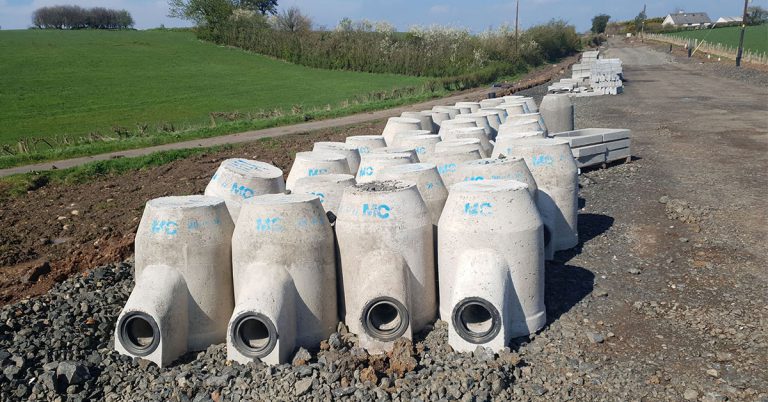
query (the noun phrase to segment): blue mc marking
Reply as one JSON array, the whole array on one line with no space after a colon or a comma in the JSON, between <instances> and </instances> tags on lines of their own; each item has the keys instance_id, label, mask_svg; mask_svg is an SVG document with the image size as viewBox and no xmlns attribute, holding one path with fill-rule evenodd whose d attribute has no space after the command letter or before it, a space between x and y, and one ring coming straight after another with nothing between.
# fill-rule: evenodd
<instances>
[{"instance_id":1,"label":"blue mc marking","mask_svg":"<svg viewBox=\"0 0 768 402\"><path fill-rule=\"evenodd\" d=\"M493 211L492 210L492 204L487 202L481 203L466 203L464 207L464 214L472 216L487 216L492 215Z\"/></svg>"},{"instance_id":2,"label":"blue mc marking","mask_svg":"<svg viewBox=\"0 0 768 402\"><path fill-rule=\"evenodd\" d=\"M383 204L363 204L362 209L363 215L375 217L381 219L387 219L390 217L391 207L387 205Z\"/></svg>"}]
</instances>

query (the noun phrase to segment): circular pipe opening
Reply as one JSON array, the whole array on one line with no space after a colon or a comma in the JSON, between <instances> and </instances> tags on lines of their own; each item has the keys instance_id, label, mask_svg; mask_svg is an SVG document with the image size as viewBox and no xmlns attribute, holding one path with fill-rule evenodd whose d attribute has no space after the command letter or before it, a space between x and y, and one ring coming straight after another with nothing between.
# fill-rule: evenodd
<instances>
[{"instance_id":1,"label":"circular pipe opening","mask_svg":"<svg viewBox=\"0 0 768 402\"><path fill-rule=\"evenodd\" d=\"M272 321L262 314L258 313L245 313L238 318L233 327L232 336L235 347L244 355L251 358L262 358L270 354L276 345L277 339L277 331Z\"/></svg>"},{"instance_id":2,"label":"circular pipe opening","mask_svg":"<svg viewBox=\"0 0 768 402\"><path fill-rule=\"evenodd\" d=\"M125 315L119 325L118 339L121 344L129 353L141 357L146 356L155 351L160 341L160 332L156 322L150 315L142 312L134 312Z\"/></svg>"},{"instance_id":3,"label":"circular pipe opening","mask_svg":"<svg viewBox=\"0 0 768 402\"><path fill-rule=\"evenodd\" d=\"M500 315L496 307L486 300L475 297L471 297L463 300L455 306L452 316L453 326L458 335L463 339L471 343L476 344L486 343L490 341L500 332L501 326L501 322Z\"/></svg>"},{"instance_id":4,"label":"circular pipe opening","mask_svg":"<svg viewBox=\"0 0 768 402\"><path fill-rule=\"evenodd\" d=\"M363 310L362 320L364 329L367 334L376 339L382 341L392 341L401 337L407 329L409 324L409 317L408 312L404 305L395 299L390 297L382 297L369 301Z\"/></svg>"}]
</instances>

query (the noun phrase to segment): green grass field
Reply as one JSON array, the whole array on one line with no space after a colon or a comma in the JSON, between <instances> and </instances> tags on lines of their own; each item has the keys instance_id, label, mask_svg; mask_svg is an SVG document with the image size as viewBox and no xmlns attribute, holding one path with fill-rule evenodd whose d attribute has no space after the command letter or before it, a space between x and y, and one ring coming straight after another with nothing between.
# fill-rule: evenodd
<instances>
[{"instance_id":1,"label":"green grass field","mask_svg":"<svg viewBox=\"0 0 768 402\"><path fill-rule=\"evenodd\" d=\"M76 137L97 131L105 135L115 135L112 128L116 126L135 131L138 124L148 124L151 131L164 124L173 124L176 130L209 125L211 112L237 112L246 113L278 109L290 112L294 105L301 105L304 110L327 105L336 106L346 100L373 92L420 85L425 82L424 78L313 69L199 41L190 32L152 31L26 31L0 31L0 144L14 144L24 138ZM109 150L116 147L102 146L76 153L83 154ZM136 141L137 146L150 141Z\"/></svg>"},{"instance_id":2,"label":"green grass field","mask_svg":"<svg viewBox=\"0 0 768 402\"><path fill-rule=\"evenodd\" d=\"M740 31L740 27L732 26L734 27L728 27L700 30L684 31L672 33L670 35L686 38L702 39L712 43L718 43L732 47L738 47ZM744 48L757 52L768 52L768 24L756 26L750 26L746 28L744 44Z\"/></svg>"}]
</instances>

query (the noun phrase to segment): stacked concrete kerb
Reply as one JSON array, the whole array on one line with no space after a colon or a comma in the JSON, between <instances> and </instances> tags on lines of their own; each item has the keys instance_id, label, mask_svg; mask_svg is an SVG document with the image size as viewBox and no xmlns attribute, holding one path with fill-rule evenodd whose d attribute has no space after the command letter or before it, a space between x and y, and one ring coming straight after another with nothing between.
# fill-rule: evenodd
<instances>
[{"instance_id":1,"label":"stacked concrete kerb","mask_svg":"<svg viewBox=\"0 0 768 402\"><path fill-rule=\"evenodd\" d=\"M446 187L450 190L450 186L459 181L457 170L459 164L466 161L480 159L482 158L480 150L476 149L448 149L444 151L436 151L431 157L430 162L435 164L442 179Z\"/></svg>"},{"instance_id":2,"label":"stacked concrete kerb","mask_svg":"<svg viewBox=\"0 0 768 402\"><path fill-rule=\"evenodd\" d=\"M422 135L403 137L397 137L395 141L395 147L411 148L415 150L420 161L428 161L431 156L434 152L436 144L440 142L442 138L437 134L431 134L427 135Z\"/></svg>"},{"instance_id":3,"label":"stacked concrete kerb","mask_svg":"<svg viewBox=\"0 0 768 402\"><path fill-rule=\"evenodd\" d=\"M546 322L544 299L544 238L540 216L525 184L514 181L489 180L458 183L452 187L439 223L438 236L440 308L441 318L449 324L448 342L457 352L472 352L479 345L499 351L506 347L512 338L527 335L541 329Z\"/></svg>"},{"instance_id":4,"label":"stacked concrete kerb","mask_svg":"<svg viewBox=\"0 0 768 402\"><path fill-rule=\"evenodd\" d=\"M544 96L540 106L540 112L541 116L545 122L547 128L550 133L556 133L574 130L574 106L570 97L566 94L549 94Z\"/></svg>"},{"instance_id":5,"label":"stacked concrete kerb","mask_svg":"<svg viewBox=\"0 0 768 402\"><path fill-rule=\"evenodd\" d=\"M568 141L570 145L578 167L585 167L623 159L631 160L631 131L626 129L594 128L584 129L576 130L553 134L554 137L564 139Z\"/></svg>"},{"instance_id":6,"label":"stacked concrete kerb","mask_svg":"<svg viewBox=\"0 0 768 402\"><path fill-rule=\"evenodd\" d=\"M358 150L361 156L368 153L373 149L387 147L386 141L383 136L379 135L359 135L357 136L350 136L346 137L345 143L357 147Z\"/></svg>"},{"instance_id":7,"label":"stacked concrete kerb","mask_svg":"<svg viewBox=\"0 0 768 402\"><path fill-rule=\"evenodd\" d=\"M296 153L293 165L286 180L286 188L291 191L295 182L302 177L308 177L329 174L351 174L349 164L346 155L338 152L320 151L313 151L311 152L300 152Z\"/></svg>"},{"instance_id":8,"label":"stacked concrete kerb","mask_svg":"<svg viewBox=\"0 0 768 402\"><path fill-rule=\"evenodd\" d=\"M281 193L285 191L285 183L282 170L272 165L262 162L237 158L225 160L219 167L206 188L204 195L222 198L225 202L233 221L236 223L242 204L257 195Z\"/></svg>"},{"instance_id":9,"label":"stacked concrete kerb","mask_svg":"<svg viewBox=\"0 0 768 402\"><path fill-rule=\"evenodd\" d=\"M135 239L135 286L118 319L115 331L115 347L118 353L151 361L161 367L166 366L188 351L204 350L210 345L224 342L227 325L233 306L231 252L230 248L234 224L223 200L218 197L194 196L157 198L147 203Z\"/></svg>"},{"instance_id":10,"label":"stacked concrete kerb","mask_svg":"<svg viewBox=\"0 0 768 402\"><path fill-rule=\"evenodd\" d=\"M433 126L434 122L431 113L425 113L420 111L418 112L402 112L401 117L407 118L411 118L415 119L420 120L421 130L427 130L428 132L427 134L431 133L435 133L436 131L433 132Z\"/></svg>"},{"instance_id":11,"label":"stacked concrete kerb","mask_svg":"<svg viewBox=\"0 0 768 402\"><path fill-rule=\"evenodd\" d=\"M361 156L358 147L354 145L342 142L316 142L313 146L313 151L327 152L338 153L342 154L346 157L350 172L356 172L359 167Z\"/></svg>"},{"instance_id":12,"label":"stacked concrete kerb","mask_svg":"<svg viewBox=\"0 0 768 402\"><path fill-rule=\"evenodd\" d=\"M411 154L409 153L370 153L362 155L361 163L356 178L357 183L366 183L376 180L378 174L384 167L404 164L415 163Z\"/></svg>"},{"instance_id":13,"label":"stacked concrete kerb","mask_svg":"<svg viewBox=\"0 0 768 402\"><path fill-rule=\"evenodd\" d=\"M331 174L325 175L301 178L295 183L293 193L302 193L314 195L318 197L325 211L337 215L342 196L345 188L356 184L355 177L347 174Z\"/></svg>"},{"instance_id":14,"label":"stacked concrete kerb","mask_svg":"<svg viewBox=\"0 0 768 402\"><path fill-rule=\"evenodd\" d=\"M546 228L551 234L554 251L570 249L578 244L577 216L578 210L578 170L567 140L557 139L542 139L533 138L517 140L509 149L510 155L524 159L538 185L539 209Z\"/></svg>"},{"instance_id":15,"label":"stacked concrete kerb","mask_svg":"<svg viewBox=\"0 0 768 402\"><path fill-rule=\"evenodd\" d=\"M336 224L336 229L341 257L345 311L344 320L351 332L357 334L360 346L374 354L391 350L394 340L404 337L412 340L413 334L422 330L436 318L436 281L433 251L433 231L429 212L415 184L396 181L378 181L349 187L345 192Z\"/></svg>"},{"instance_id":16,"label":"stacked concrete kerb","mask_svg":"<svg viewBox=\"0 0 768 402\"><path fill-rule=\"evenodd\" d=\"M310 194L292 194L288 195L268 195L257 197L241 211L241 223L234 232L232 246L233 277L235 284L235 308L228 326L227 337L227 359L244 363L259 359L268 364L281 364L289 361L297 347L314 348L334 331L338 321L336 285L336 270L333 232L318 197Z\"/></svg>"},{"instance_id":17,"label":"stacked concrete kerb","mask_svg":"<svg viewBox=\"0 0 768 402\"><path fill-rule=\"evenodd\" d=\"M390 117L388 120L382 134L386 141L387 145L391 145L396 134L402 131L417 130L422 130L421 120L419 119L400 117Z\"/></svg>"}]
</instances>

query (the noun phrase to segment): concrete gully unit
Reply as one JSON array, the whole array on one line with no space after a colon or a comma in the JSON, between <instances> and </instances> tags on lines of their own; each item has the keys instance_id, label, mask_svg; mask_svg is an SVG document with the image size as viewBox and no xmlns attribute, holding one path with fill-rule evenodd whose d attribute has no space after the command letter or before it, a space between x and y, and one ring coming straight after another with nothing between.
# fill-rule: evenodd
<instances>
[{"instance_id":1,"label":"concrete gully unit","mask_svg":"<svg viewBox=\"0 0 768 402\"><path fill-rule=\"evenodd\" d=\"M356 184L355 177L347 174L331 174L325 175L301 178L295 183L293 193L302 193L314 195L318 197L325 211L337 215L342 196L345 188Z\"/></svg>"},{"instance_id":2,"label":"concrete gully unit","mask_svg":"<svg viewBox=\"0 0 768 402\"><path fill-rule=\"evenodd\" d=\"M466 161L481 159L482 157L480 151L477 149L468 150L450 149L448 150L435 152L430 159L430 163L434 163L436 166L445 186L450 190L450 186L458 182L459 179L456 173L459 164Z\"/></svg>"},{"instance_id":3,"label":"concrete gully unit","mask_svg":"<svg viewBox=\"0 0 768 402\"><path fill-rule=\"evenodd\" d=\"M456 118L456 116L460 114L460 110L458 107L452 106L434 106L432 110L435 111L448 113L451 120Z\"/></svg>"},{"instance_id":4,"label":"concrete gully unit","mask_svg":"<svg viewBox=\"0 0 768 402\"><path fill-rule=\"evenodd\" d=\"M300 152L296 153L294 161L286 181L286 187L289 191L293 189L293 185L299 178L323 175L328 174L350 174L351 172L345 155L341 153L324 151L313 151L311 152Z\"/></svg>"},{"instance_id":5,"label":"concrete gully unit","mask_svg":"<svg viewBox=\"0 0 768 402\"><path fill-rule=\"evenodd\" d=\"M383 136L379 135L359 135L357 136L350 136L346 137L345 143L355 146L358 150L361 156L368 153L373 149L386 147L386 141Z\"/></svg>"},{"instance_id":6,"label":"concrete gully unit","mask_svg":"<svg viewBox=\"0 0 768 402\"><path fill-rule=\"evenodd\" d=\"M421 113L427 113L431 115L433 121L433 125L432 132L434 133L438 133L443 121L446 121L451 119L450 113L443 111L432 111L424 111Z\"/></svg>"},{"instance_id":7,"label":"concrete gully unit","mask_svg":"<svg viewBox=\"0 0 768 402\"><path fill-rule=\"evenodd\" d=\"M381 169L388 166L407 164L416 162L410 153L370 153L362 155L360 168L357 173L356 179L357 183L364 183L376 180L378 174Z\"/></svg>"},{"instance_id":8,"label":"concrete gully unit","mask_svg":"<svg viewBox=\"0 0 768 402\"><path fill-rule=\"evenodd\" d=\"M231 253L231 240L234 226L224 201L220 198L196 195L192 196L159 198L147 202L135 239L135 272L136 284L117 321L115 332L115 348L120 354L147 359L163 368L188 351L199 351L225 340L226 328L233 306L233 295Z\"/></svg>"},{"instance_id":9,"label":"concrete gully unit","mask_svg":"<svg viewBox=\"0 0 768 402\"><path fill-rule=\"evenodd\" d=\"M233 221L237 220L241 206L254 196L269 194L281 193L285 191L285 184L282 170L272 165L262 162L236 158L223 161L206 187L204 195L222 198L225 202Z\"/></svg>"},{"instance_id":10,"label":"concrete gully unit","mask_svg":"<svg viewBox=\"0 0 768 402\"><path fill-rule=\"evenodd\" d=\"M390 117L388 120L382 134L386 141L387 145L391 145L394 139L395 134L402 131L415 130L422 130L421 120L412 118L398 117Z\"/></svg>"},{"instance_id":11,"label":"concrete gully unit","mask_svg":"<svg viewBox=\"0 0 768 402\"><path fill-rule=\"evenodd\" d=\"M426 130L430 133L433 133L433 124L434 124L431 113L417 112L403 112L400 117L418 119L421 123L421 129Z\"/></svg>"},{"instance_id":12,"label":"concrete gully unit","mask_svg":"<svg viewBox=\"0 0 768 402\"><path fill-rule=\"evenodd\" d=\"M394 341L401 337L412 339L412 335L422 330L436 318L436 277L433 252L433 230L429 212L415 184L396 181L377 181L349 187L344 194L336 227L341 257L343 289L345 307L344 320L351 331L359 336L360 346L375 354L390 351Z\"/></svg>"},{"instance_id":13,"label":"concrete gully unit","mask_svg":"<svg viewBox=\"0 0 768 402\"><path fill-rule=\"evenodd\" d=\"M370 153L375 154L408 154L413 163L419 163L420 161L418 154L415 148L411 147L393 146L387 146L389 147L375 149Z\"/></svg>"},{"instance_id":14,"label":"concrete gully unit","mask_svg":"<svg viewBox=\"0 0 768 402\"><path fill-rule=\"evenodd\" d=\"M452 151L466 151L477 150L483 158L489 156L483 148L481 141L477 138L462 138L460 139L449 139L442 141L436 145L435 149L436 153Z\"/></svg>"},{"instance_id":15,"label":"concrete gully unit","mask_svg":"<svg viewBox=\"0 0 768 402\"><path fill-rule=\"evenodd\" d=\"M578 244L577 218L578 214L578 171L568 141L560 139L529 138L516 140L509 150L511 156L523 158L526 162L538 185L540 212L545 223L552 233L553 247L555 251L570 249Z\"/></svg>"},{"instance_id":16,"label":"concrete gully unit","mask_svg":"<svg viewBox=\"0 0 768 402\"><path fill-rule=\"evenodd\" d=\"M540 106L540 113L546 124L547 128L550 133L557 133L574 130L574 106L569 94L549 94L544 96Z\"/></svg>"},{"instance_id":17,"label":"concrete gully unit","mask_svg":"<svg viewBox=\"0 0 768 402\"><path fill-rule=\"evenodd\" d=\"M438 236L440 307L441 318L449 324L449 344L458 352L472 352L479 344L497 351L504 348L512 338L527 335L540 329L546 322L544 299L544 265L542 220L525 184L514 181L489 180L458 183L452 187L439 223Z\"/></svg>"},{"instance_id":18,"label":"concrete gully unit","mask_svg":"<svg viewBox=\"0 0 768 402\"><path fill-rule=\"evenodd\" d=\"M313 146L313 152L329 152L342 154L346 157L350 173L358 172L361 156L358 147L354 145L341 142L316 142Z\"/></svg>"},{"instance_id":19,"label":"concrete gully unit","mask_svg":"<svg viewBox=\"0 0 768 402\"><path fill-rule=\"evenodd\" d=\"M288 362L297 347L314 348L334 331L338 322L336 269L333 232L318 197L310 194L282 194L256 197L243 211L232 239L232 254L235 306L227 331L227 358L242 363L260 359L268 364L280 364Z\"/></svg>"},{"instance_id":20,"label":"concrete gully unit","mask_svg":"<svg viewBox=\"0 0 768 402\"><path fill-rule=\"evenodd\" d=\"M449 132L444 140L474 138L479 140L481 145L482 150L484 155L490 155L493 150L493 146L489 138L481 128L477 127L471 127L467 128L461 128L455 129Z\"/></svg>"},{"instance_id":21,"label":"concrete gully unit","mask_svg":"<svg viewBox=\"0 0 768 402\"><path fill-rule=\"evenodd\" d=\"M440 135L435 134L430 134L426 135L404 136L398 135L395 140L395 147L403 147L409 149L414 149L420 162L428 161L430 156L435 152L435 145L441 141Z\"/></svg>"},{"instance_id":22,"label":"concrete gully unit","mask_svg":"<svg viewBox=\"0 0 768 402\"><path fill-rule=\"evenodd\" d=\"M452 120L444 121L438 133L442 139L446 139L452 137L451 132L456 129L461 128L465 128L478 127L476 122L472 120L463 120L456 119Z\"/></svg>"}]
</instances>

